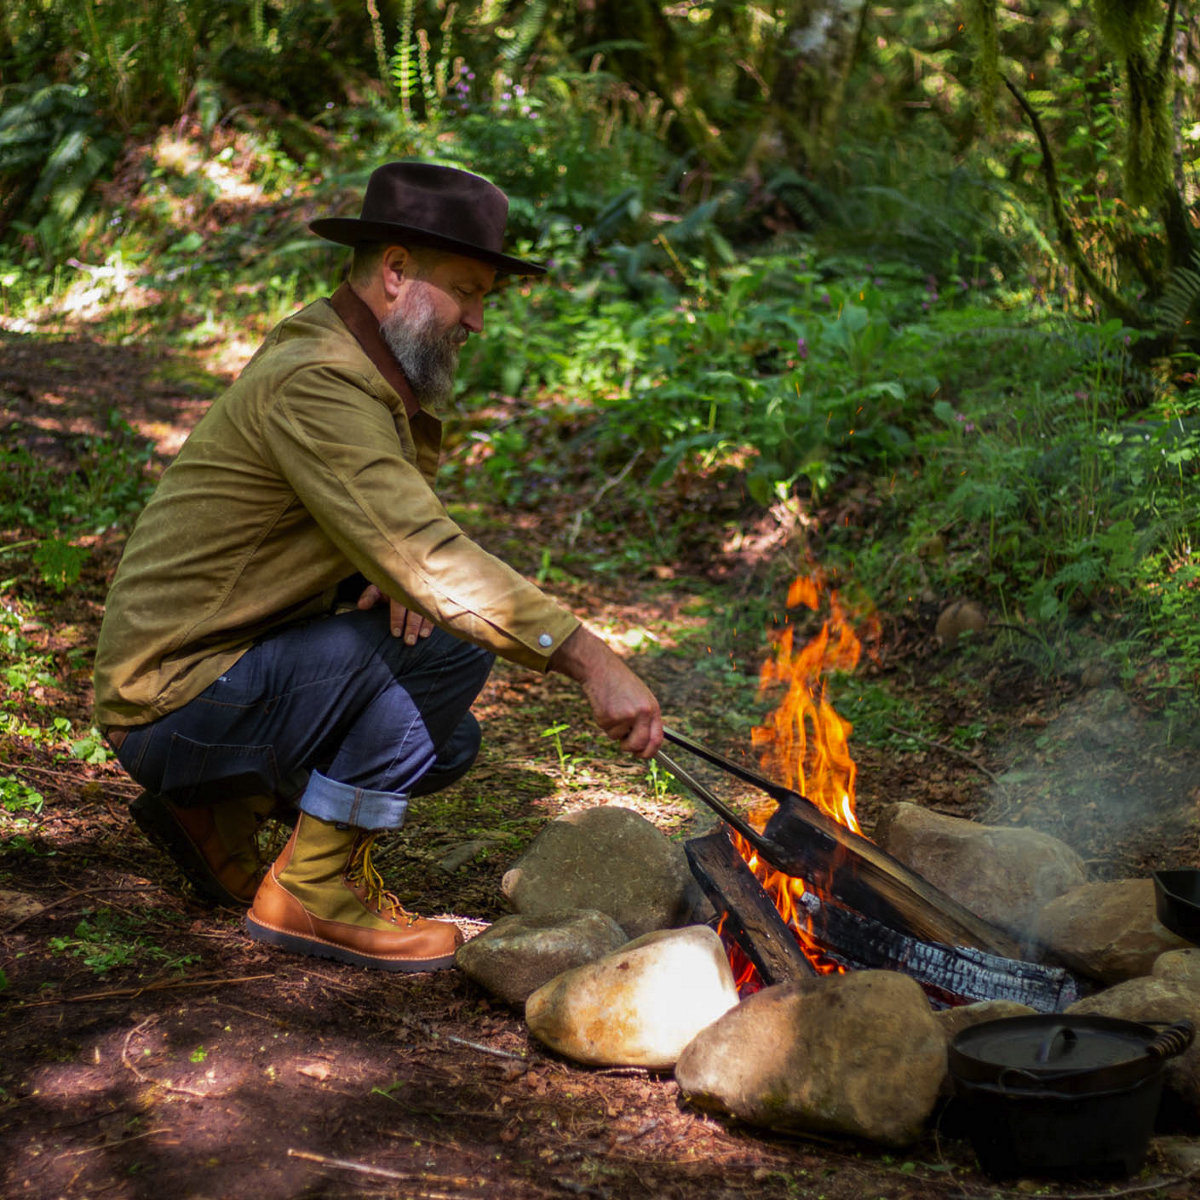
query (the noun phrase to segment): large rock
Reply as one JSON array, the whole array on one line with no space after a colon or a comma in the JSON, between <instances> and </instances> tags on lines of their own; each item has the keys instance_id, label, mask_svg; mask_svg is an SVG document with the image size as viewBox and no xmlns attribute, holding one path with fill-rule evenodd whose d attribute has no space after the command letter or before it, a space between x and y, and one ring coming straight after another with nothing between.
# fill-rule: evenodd
<instances>
[{"instance_id":1,"label":"large rock","mask_svg":"<svg viewBox=\"0 0 1200 1200\"><path fill-rule=\"evenodd\" d=\"M874 831L875 840L887 851L938 888L986 920L1022 935L1030 933L1041 907L1051 899L1087 881L1085 863L1075 851L1055 837L1034 830L988 826L934 812L904 801L884 809Z\"/></svg>"},{"instance_id":2,"label":"large rock","mask_svg":"<svg viewBox=\"0 0 1200 1200\"><path fill-rule=\"evenodd\" d=\"M1104 983L1115 983L1149 974L1157 957L1170 950L1182 949L1191 945L1162 926L1156 917L1154 884L1151 879L1133 879L1094 883L1078 887L1050 902L1042 911L1036 930L1038 938L1061 962L1076 971Z\"/></svg>"},{"instance_id":3,"label":"large rock","mask_svg":"<svg viewBox=\"0 0 1200 1200\"><path fill-rule=\"evenodd\" d=\"M610 915L632 939L655 930L674 927L687 922L699 898L682 846L672 843L648 821L631 810L616 806L601 806L569 814L548 823L502 880L502 892L518 913L537 915L568 908L593 909Z\"/></svg>"},{"instance_id":4,"label":"large rock","mask_svg":"<svg viewBox=\"0 0 1200 1200\"><path fill-rule=\"evenodd\" d=\"M725 949L719 937L705 925L681 929L656 931L630 942L615 953L562 974L534 992L527 1000L525 1014L530 1033L546 1046L576 1061L591 1065L629 1065L668 1070L694 1036L738 1003L738 994Z\"/></svg>"},{"instance_id":5,"label":"large rock","mask_svg":"<svg viewBox=\"0 0 1200 1200\"><path fill-rule=\"evenodd\" d=\"M523 1005L531 993L559 974L612 952L628 941L623 929L610 917L595 910L565 910L538 915L515 914L504 917L458 949L455 958L457 968L492 994L508 1004Z\"/></svg>"},{"instance_id":6,"label":"large rock","mask_svg":"<svg viewBox=\"0 0 1200 1200\"><path fill-rule=\"evenodd\" d=\"M1200 1030L1200 990L1180 982L1150 977L1142 977L1124 982L1073 1004L1066 1011L1073 1014L1093 1014L1146 1023L1162 1022L1169 1024L1188 1019ZM1181 1055L1167 1060L1163 1083L1195 1114L1200 1114L1200 1042L1195 1042Z\"/></svg>"},{"instance_id":7,"label":"large rock","mask_svg":"<svg viewBox=\"0 0 1200 1200\"><path fill-rule=\"evenodd\" d=\"M988 1000L950 1008L934 1013L934 1018L946 1037L948 1043L965 1030L986 1022L1020 1016L1036 1015L1036 1009L1011 1000Z\"/></svg>"},{"instance_id":8,"label":"large rock","mask_svg":"<svg viewBox=\"0 0 1200 1200\"><path fill-rule=\"evenodd\" d=\"M1166 981L1200 989L1200 948L1191 948L1168 951L1155 960L1152 970L1153 977Z\"/></svg>"},{"instance_id":9,"label":"large rock","mask_svg":"<svg viewBox=\"0 0 1200 1200\"><path fill-rule=\"evenodd\" d=\"M852 1135L890 1146L904 1146L917 1138L934 1107L946 1070L946 1041L919 986L904 974L881 971L865 971L773 986L750 997L696 1037L679 1058L674 1074L686 1098L696 1105L752 1124L786 1132Z\"/></svg>"}]
</instances>

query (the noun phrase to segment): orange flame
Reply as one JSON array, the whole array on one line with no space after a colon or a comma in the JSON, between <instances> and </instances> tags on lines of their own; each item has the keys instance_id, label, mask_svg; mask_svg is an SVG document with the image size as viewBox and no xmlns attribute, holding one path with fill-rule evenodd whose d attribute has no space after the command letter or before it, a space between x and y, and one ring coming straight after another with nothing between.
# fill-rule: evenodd
<instances>
[{"instance_id":1,"label":"orange flame","mask_svg":"<svg viewBox=\"0 0 1200 1200\"><path fill-rule=\"evenodd\" d=\"M790 624L774 639L773 652L760 671L760 696L781 685L785 696L763 725L752 729L752 744L758 751L763 773L807 797L830 817L857 833L862 833L855 814L856 765L847 748L852 725L840 717L826 698L826 678L832 671L851 671L858 665L863 647L837 591L829 588L823 571L816 566L791 584L787 601L789 609L802 605L815 612L820 609L823 596L827 598L829 613L816 636L796 650L794 627ZM797 902L810 887L819 893L826 880L791 878L759 861L752 847L735 833L734 842L793 931L804 952L821 972L843 970L824 956L809 934L809 918ZM740 987L755 982L756 971L740 954L733 962ZM750 814L751 822L761 828L774 808L769 800Z\"/></svg>"}]
</instances>

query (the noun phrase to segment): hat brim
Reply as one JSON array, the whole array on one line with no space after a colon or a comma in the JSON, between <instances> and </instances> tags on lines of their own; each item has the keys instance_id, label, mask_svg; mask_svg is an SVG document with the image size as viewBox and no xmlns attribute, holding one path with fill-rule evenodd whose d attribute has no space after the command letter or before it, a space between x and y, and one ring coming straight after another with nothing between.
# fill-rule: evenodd
<instances>
[{"instance_id":1,"label":"hat brim","mask_svg":"<svg viewBox=\"0 0 1200 1200\"><path fill-rule=\"evenodd\" d=\"M322 218L310 222L309 229L318 236L342 245L353 246L368 242L410 243L439 248L484 262L505 273L526 276L544 275L546 266L479 247L479 246L414 226L352 218Z\"/></svg>"}]
</instances>

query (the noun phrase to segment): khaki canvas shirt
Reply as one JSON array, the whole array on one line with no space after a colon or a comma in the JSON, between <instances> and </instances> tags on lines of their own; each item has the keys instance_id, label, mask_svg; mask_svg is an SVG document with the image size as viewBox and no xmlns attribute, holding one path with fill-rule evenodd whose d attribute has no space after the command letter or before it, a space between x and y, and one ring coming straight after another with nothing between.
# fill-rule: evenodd
<instances>
[{"instance_id":1,"label":"khaki canvas shirt","mask_svg":"<svg viewBox=\"0 0 1200 1200\"><path fill-rule=\"evenodd\" d=\"M417 406L366 305L345 286L332 299L316 302L276 326L233 386L212 405L167 471L131 534L107 601L95 662L96 721L101 727L143 724L183 706L215 681L263 634L283 624L330 612L336 583L356 572L439 626L515 662L540 670L579 621L504 563L473 543L449 516L432 490L441 442L441 422Z\"/></svg>"}]
</instances>

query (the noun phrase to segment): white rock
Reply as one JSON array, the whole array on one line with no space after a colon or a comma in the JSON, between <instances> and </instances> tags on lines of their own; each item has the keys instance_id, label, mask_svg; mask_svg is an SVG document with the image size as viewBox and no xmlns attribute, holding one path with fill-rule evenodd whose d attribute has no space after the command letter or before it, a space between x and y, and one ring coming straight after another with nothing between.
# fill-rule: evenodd
<instances>
[{"instance_id":1,"label":"white rock","mask_svg":"<svg viewBox=\"0 0 1200 1200\"><path fill-rule=\"evenodd\" d=\"M526 1002L525 1016L531 1034L548 1047L578 1062L593 1065L633 1065L668 1070L695 1035L738 1003L738 994L724 946L718 936L705 925L648 933L601 959L567 971L535 991Z\"/></svg>"}]
</instances>

